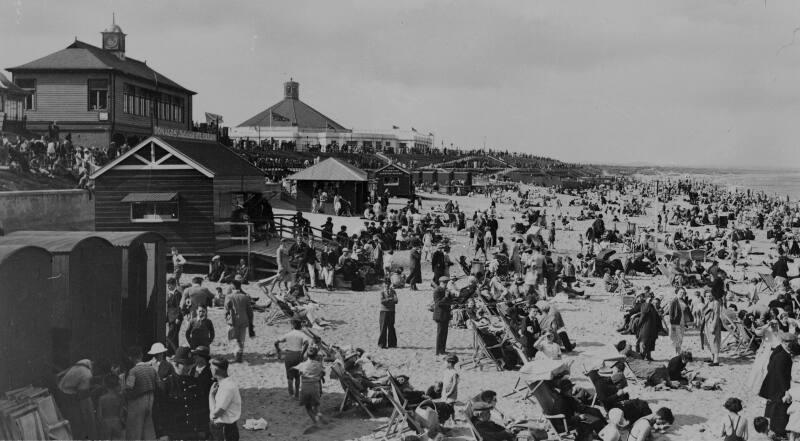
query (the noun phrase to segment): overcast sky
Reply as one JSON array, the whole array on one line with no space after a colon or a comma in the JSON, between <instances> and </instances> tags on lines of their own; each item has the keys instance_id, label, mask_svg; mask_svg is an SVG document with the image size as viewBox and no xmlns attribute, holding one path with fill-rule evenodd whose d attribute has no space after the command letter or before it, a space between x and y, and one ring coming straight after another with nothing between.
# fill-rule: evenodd
<instances>
[{"instance_id":1,"label":"overcast sky","mask_svg":"<svg viewBox=\"0 0 800 441\"><path fill-rule=\"evenodd\" d=\"M435 133L437 145L489 146L550 156L567 161L701 165L800 165L800 1L664 0L598 1L360 1L112 1L0 0L0 68L17 66L65 47L75 38L100 46L100 31L110 24L113 10L127 36L127 53L196 92L195 119L207 111L222 114L227 125L236 125L282 98L282 83L291 77L301 83L301 99L349 129L388 130L393 125Z\"/></svg>"}]
</instances>

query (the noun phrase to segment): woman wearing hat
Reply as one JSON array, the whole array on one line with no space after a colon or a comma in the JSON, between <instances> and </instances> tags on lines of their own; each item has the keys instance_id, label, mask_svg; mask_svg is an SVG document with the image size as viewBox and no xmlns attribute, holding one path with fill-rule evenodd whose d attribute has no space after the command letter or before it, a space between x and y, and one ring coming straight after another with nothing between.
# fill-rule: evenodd
<instances>
[{"instance_id":1,"label":"woman wearing hat","mask_svg":"<svg viewBox=\"0 0 800 441\"><path fill-rule=\"evenodd\" d=\"M628 422L626 421L622 410L618 408L613 408L608 411L608 423L598 434L598 435L602 441L618 441L622 438L619 429L628 425Z\"/></svg>"}]
</instances>

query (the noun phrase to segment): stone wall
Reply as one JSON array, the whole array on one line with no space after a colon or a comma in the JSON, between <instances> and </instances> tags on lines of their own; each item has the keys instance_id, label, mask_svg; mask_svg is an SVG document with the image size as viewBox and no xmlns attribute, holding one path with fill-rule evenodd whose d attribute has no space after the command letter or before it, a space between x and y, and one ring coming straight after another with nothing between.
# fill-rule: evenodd
<instances>
[{"instance_id":1,"label":"stone wall","mask_svg":"<svg viewBox=\"0 0 800 441\"><path fill-rule=\"evenodd\" d=\"M90 192L86 190L41 190L39 191L20 191L0 192L0 225L6 233L22 230L71 230L94 231L94 225L95 213L94 200Z\"/></svg>"}]
</instances>

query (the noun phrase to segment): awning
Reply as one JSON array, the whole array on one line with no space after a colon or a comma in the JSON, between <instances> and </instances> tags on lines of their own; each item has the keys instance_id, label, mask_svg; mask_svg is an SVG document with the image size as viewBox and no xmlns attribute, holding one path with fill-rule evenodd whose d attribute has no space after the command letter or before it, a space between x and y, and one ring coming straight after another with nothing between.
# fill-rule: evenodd
<instances>
[{"instance_id":1,"label":"awning","mask_svg":"<svg viewBox=\"0 0 800 441\"><path fill-rule=\"evenodd\" d=\"M123 198L120 202L166 202L175 200L178 196L178 193L174 192L169 193L130 193Z\"/></svg>"}]
</instances>

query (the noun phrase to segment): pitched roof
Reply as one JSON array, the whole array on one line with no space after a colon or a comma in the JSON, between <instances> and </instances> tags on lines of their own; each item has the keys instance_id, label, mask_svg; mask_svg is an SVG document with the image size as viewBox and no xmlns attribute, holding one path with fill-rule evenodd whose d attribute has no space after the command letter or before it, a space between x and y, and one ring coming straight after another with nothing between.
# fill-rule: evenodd
<instances>
[{"instance_id":1,"label":"pitched roof","mask_svg":"<svg viewBox=\"0 0 800 441\"><path fill-rule=\"evenodd\" d=\"M0 71L0 92L4 92L8 95L12 95L23 96L29 95L30 93L19 87L12 82Z\"/></svg>"},{"instance_id":2,"label":"pitched roof","mask_svg":"<svg viewBox=\"0 0 800 441\"><path fill-rule=\"evenodd\" d=\"M406 174L410 174L410 171L402 167L395 163L390 163L376 170L375 171L376 174L388 168L395 168Z\"/></svg>"},{"instance_id":3,"label":"pitched roof","mask_svg":"<svg viewBox=\"0 0 800 441\"><path fill-rule=\"evenodd\" d=\"M164 137L151 136L144 140L127 152L95 172L90 178L95 179L110 170L153 142L173 154L188 165L208 177L235 176L264 176L264 172L259 169L221 143L209 141Z\"/></svg>"},{"instance_id":4,"label":"pitched roof","mask_svg":"<svg viewBox=\"0 0 800 441\"><path fill-rule=\"evenodd\" d=\"M367 173L344 161L331 157L311 167L305 169L286 178L287 180L308 181L367 181Z\"/></svg>"},{"instance_id":5,"label":"pitched roof","mask_svg":"<svg viewBox=\"0 0 800 441\"><path fill-rule=\"evenodd\" d=\"M149 81L155 80L160 86L166 86L192 94L196 93L181 86L172 80L157 72L141 61L128 57L120 58L111 52L81 41L77 40L66 48L25 64L6 69L11 72L47 70L114 70L135 77Z\"/></svg>"},{"instance_id":6,"label":"pitched roof","mask_svg":"<svg viewBox=\"0 0 800 441\"><path fill-rule=\"evenodd\" d=\"M297 99L287 97L276 104L259 113L238 125L238 127L292 127L296 126L302 129L314 129L338 131L347 131L348 129L324 115L310 106Z\"/></svg>"}]
</instances>

